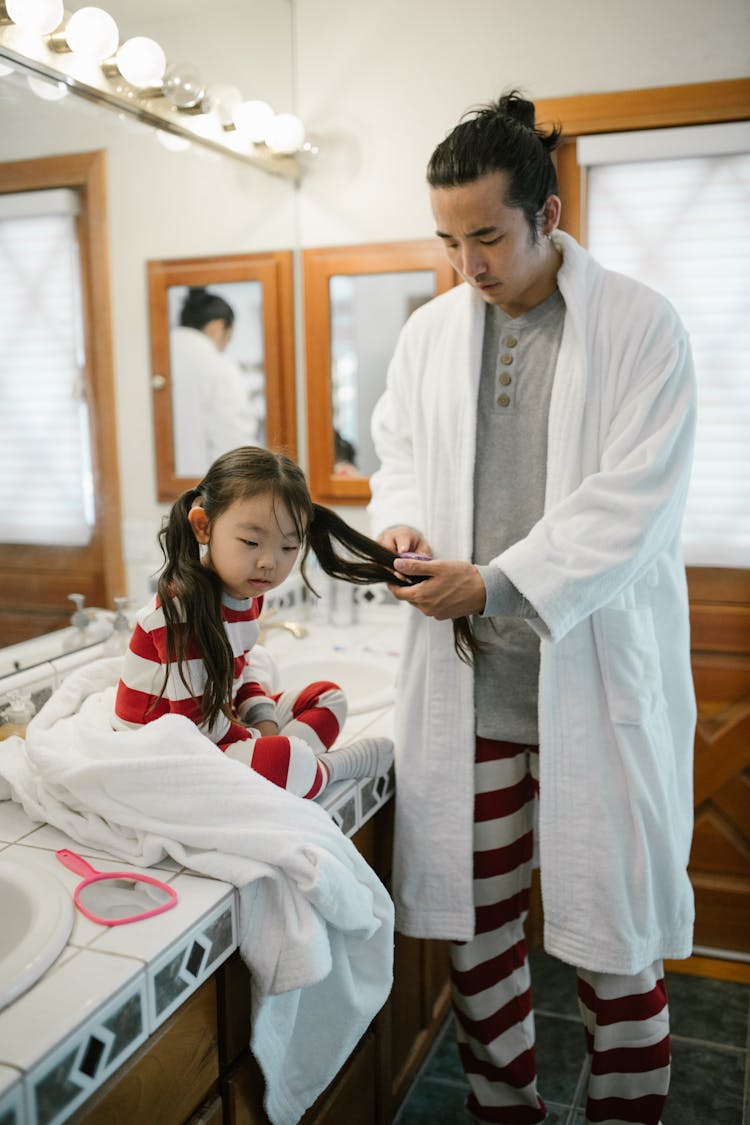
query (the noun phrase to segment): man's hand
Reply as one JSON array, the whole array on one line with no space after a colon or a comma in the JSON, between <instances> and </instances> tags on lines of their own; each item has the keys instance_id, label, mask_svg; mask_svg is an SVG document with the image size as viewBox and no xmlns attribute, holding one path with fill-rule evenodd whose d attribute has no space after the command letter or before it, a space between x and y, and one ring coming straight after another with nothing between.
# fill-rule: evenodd
<instances>
[{"instance_id":1,"label":"man's hand","mask_svg":"<svg viewBox=\"0 0 750 1125\"><path fill-rule=\"evenodd\" d=\"M425 615L440 620L452 619L484 611L486 601L486 588L477 568L471 563L462 561L397 559L394 564L396 571L407 576L419 576L425 579L411 587L389 585L389 589L398 600L408 602Z\"/></svg>"},{"instance_id":2,"label":"man's hand","mask_svg":"<svg viewBox=\"0 0 750 1125\"><path fill-rule=\"evenodd\" d=\"M432 549L426 540L422 538L421 533L409 526L400 525L386 529L379 537L377 541L395 554L410 552L432 556Z\"/></svg>"}]
</instances>

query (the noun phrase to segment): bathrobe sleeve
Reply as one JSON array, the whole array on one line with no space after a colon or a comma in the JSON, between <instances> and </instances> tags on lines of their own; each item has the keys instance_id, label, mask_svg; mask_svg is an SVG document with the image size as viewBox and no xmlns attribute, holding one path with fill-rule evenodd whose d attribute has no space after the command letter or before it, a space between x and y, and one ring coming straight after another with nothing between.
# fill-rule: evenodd
<instances>
[{"instance_id":1,"label":"bathrobe sleeve","mask_svg":"<svg viewBox=\"0 0 750 1125\"><path fill-rule=\"evenodd\" d=\"M402 330L387 374L385 391L376 404L371 421L371 434L382 466L371 477L372 500L368 509L374 536L381 534L386 528L403 524L424 532L425 522L418 487L414 451L414 425L412 405L406 390L409 384L407 373L414 359L406 331Z\"/></svg>"},{"instance_id":2,"label":"bathrobe sleeve","mask_svg":"<svg viewBox=\"0 0 750 1125\"><path fill-rule=\"evenodd\" d=\"M618 275L608 274L596 306L592 309L584 415L596 409L600 417L567 432L565 405L553 400L550 416L547 510L525 538L506 550L490 563L501 569L540 615L529 622L542 638L556 641L593 612L614 599L646 573L679 532L690 476L696 410L694 373L688 335L671 306L664 299ZM575 439L581 444L580 482L568 495L553 496L572 455L564 444ZM562 400L571 391L564 374L572 341L562 340L559 378L552 395ZM572 319L565 332L571 337L576 326Z\"/></svg>"}]
</instances>

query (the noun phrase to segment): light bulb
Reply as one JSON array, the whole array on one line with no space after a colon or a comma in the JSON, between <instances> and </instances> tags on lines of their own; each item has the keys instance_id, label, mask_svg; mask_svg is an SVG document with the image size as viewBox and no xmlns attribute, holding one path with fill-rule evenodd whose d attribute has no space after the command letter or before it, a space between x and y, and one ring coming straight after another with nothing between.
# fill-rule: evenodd
<instances>
[{"instance_id":1,"label":"light bulb","mask_svg":"<svg viewBox=\"0 0 750 1125\"><path fill-rule=\"evenodd\" d=\"M229 85L215 83L207 85L201 107L205 113L214 112L224 127L233 124L233 115L235 108L243 101L239 88Z\"/></svg>"},{"instance_id":2,"label":"light bulb","mask_svg":"<svg viewBox=\"0 0 750 1125\"><path fill-rule=\"evenodd\" d=\"M160 86L166 67L166 57L160 45L152 39L144 36L137 36L129 39L119 48L116 58L118 69L127 82L138 88Z\"/></svg>"},{"instance_id":3,"label":"light bulb","mask_svg":"<svg viewBox=\"0 0 750 1125\"><path fill-rule=\"evenodd\" d=\"M275 116L268 125L264 138L266 145L273 151L280 154L291 154L297 152L303 144L305 136L305 129L301 120L293 114L283 113Z\"/></svg>"},{"instance_id":4,"label":"light bulb","mask_svg":"<svg viewBox=\"0 0 750 1125\"><path fill-rule=\"evenodd\" d=\"M81 57L91 61L101 61L115 54L119 41L119 30L114 18L101 8L88 6L75 11L71 16L65 31L65 38L70 50Z\"/></svg>"},{"instance_id":5,"label":"light bulb","mask_svg":"<svg viewBox=\"0 0 750 1125\"><path fill-rule=\"evenodd\" d=\"M29 87L35 94L44 100L51 101L57 101L68 95L68 88L63 82L55 81L48 81L32 75L28 75L26 80Z\"/></svg>"},{"instance_id":6,"label":"light bulb","mask_svg":"<svg viewBox=\"0 0 750 1125\"><path fill-rule=\"evenodd\" d=\"M163 84L163 91L166 97L178 108L186 109L196 106L203 97L203 85L200 75L195 67L190 64L172 64L165 72Z\"/></svg>"},{"instance_id":7,"label":"light bulb","mask_svg":"<svg viewBox=\"0 0 750 1125\"><path fill-rule=\"evenodd\" d=\"M190 119L190 124L191 130L201 137L211 140L218 140L222 138L222 127L216 115L212 113L200 113Z\"/></svg>"},{"instance_id":8,"label":"light bulb","mask_svg":"<svg viewBox=\"0 0 750 1125\"><path fill-rule=\"evenodd\" d=\"M63 0L6 0L6 9L8 17L23 30L41 35L45 35L57 30L64 17Z\"/></svg>"},{"instance_id":9,"label":"light bulb","mask_svg":"<svg viewBox=\"0 0 750 1125\"><path fill-rule=\"evenodd\" d=\"M266 131L274 116L274 112L270 105L262 101L257 100L243 101L234 108L233 119L236 129L249 140L255 143L261 143L264 139Z\"/></svg>"}]
</instances>

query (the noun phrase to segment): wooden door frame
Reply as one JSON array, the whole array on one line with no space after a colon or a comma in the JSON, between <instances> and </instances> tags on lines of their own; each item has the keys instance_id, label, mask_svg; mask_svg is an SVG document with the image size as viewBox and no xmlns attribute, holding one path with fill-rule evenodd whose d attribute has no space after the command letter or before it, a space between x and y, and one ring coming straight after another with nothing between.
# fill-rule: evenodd
<instances>
[{"instance_id":1,"label":"wooden door frame","mask_svg":"<svg viewBox=\"0 0 750 1125\"><path fill-rule=\"evenodd\" d=\"M80 208L77 225L80 253L85 343L85 382L89 405L94 483L95 523L91 544L82 548L0 544L0 574L5 593L3 609L8 603L39 618L40 633L67 623L73 608L65 599L75 588L112 606L114 597L125 593L125 575L121 543L121 522L110 295L106 177L106 153L102 150L3 163L1 193L68 188L79 194Z\"/></svg>"}]
</instances>

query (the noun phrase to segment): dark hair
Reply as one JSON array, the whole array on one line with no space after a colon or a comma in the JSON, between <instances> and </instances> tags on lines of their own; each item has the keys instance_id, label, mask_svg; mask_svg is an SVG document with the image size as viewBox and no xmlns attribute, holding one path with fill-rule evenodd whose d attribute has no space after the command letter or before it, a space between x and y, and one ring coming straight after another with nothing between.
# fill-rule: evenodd
<instances>
[{"instance_id":1,"label":"dark hair","mask_svg":"<svg viewBox=\"0 0 750 1125\"><path fill-rule=\"evenodd\" d=\"M190 287L180 312L180 325L201 330L210 322L218 319L223 321L228 328L234 324L234 311L227 301L217 294L211 293L204 287Z\"/></svg>"},{"instance_id":2,"label":"dark hair","mask_svg":"<svg viewBox=\"0 0 750 1125\"><path fill-rule=\"evenodd\" d=\"M539 237L540 213L546 199L558 191L556 171L551 156L561 137L562 129L559 125L546 133L535 126L535 106L513 89L495 101L465 114L459 123L435 149L428 163L427 180L430 187L449 187L470 183L491 172L500 171L507 173L506 206L523 210L535 241Z\"/></svg>"},{"instance_id":3,"label":"dark hair","mask_svg":"<svg viewBox=\"0 0 750 1125\"><path fill-rule=\"evenodd\" d=\"M207 680L202 701L204 721L211 725L220 713L228 714L233 682L233 657L221 618L222 584L217 574L201 562L199 547L187 515L198 499L209 521L215 520L228 506L237 501L269 493L288 509L303 547L300 563L303 580L312 589L305 573L305 561L311 549L328 575L357 584L389 583L408 587L411 581L393 571L394 553L353 528L331 510L312 502L303 470L286 455L258 447L244 446L222 455L212 465L201 482L181 495L174 504L158 536L165 563L156 586L165 619L167 670L160 698L166 688L169 666L174 662L188 691L193 691L185 676L184 666L190 640L196 643L206 669Z\"/></svg>"}]
</instances>

